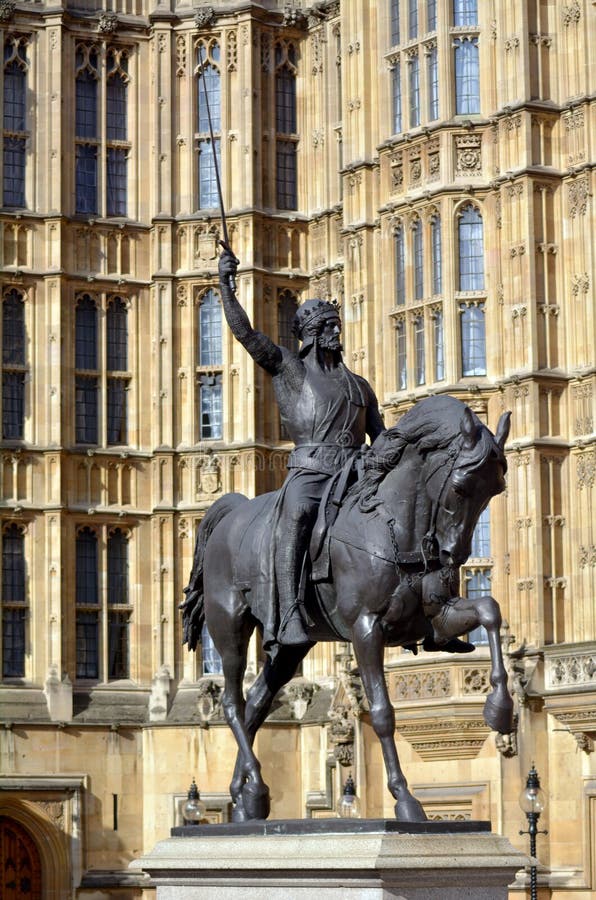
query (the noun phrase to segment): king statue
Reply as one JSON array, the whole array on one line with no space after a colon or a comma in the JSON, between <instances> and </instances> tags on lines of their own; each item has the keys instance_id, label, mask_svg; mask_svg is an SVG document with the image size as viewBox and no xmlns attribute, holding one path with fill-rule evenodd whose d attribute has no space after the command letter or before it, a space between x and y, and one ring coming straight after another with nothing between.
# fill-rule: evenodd
<instances>
[{"instance_id":1,"label":"king statue","mask_svg":"<svg viewBox=\"0 0 596 900\"><path fill-rule=\"evenodd\" d=\"M342 361L341 322L336 305L319 299L309 299L297 308L292 331L301 343L298 353L281 346L253 328L245 311L237 300L234 288L238 260L225 245L219 264L221 296L227 322L236 339L241 343L258 365L271 375L282 422L294 445L288 461L288 473L280 494L272 536L275 586L279 605L279 625L275 639L282 645L301 645L309 642L300 602L301 579L311 533L323 493L331 477L357 459L367 434L372 443L384 428L375 394L366 380L350 371Z\"/></svg>"}]
</instances>

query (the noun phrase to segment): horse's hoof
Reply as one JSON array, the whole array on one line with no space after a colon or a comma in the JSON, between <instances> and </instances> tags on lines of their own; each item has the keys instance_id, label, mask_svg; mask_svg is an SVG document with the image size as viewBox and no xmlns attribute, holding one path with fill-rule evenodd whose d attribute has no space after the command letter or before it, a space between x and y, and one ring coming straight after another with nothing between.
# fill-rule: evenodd
<instances>
[{"instance_id":1,"label":"horse's hoof","mask_svg":"<svg viewBox=\"0 0 596 900\"><path fill-rule=\"evenodd\" d=\"M231 818L232 823L241 823L247 821L247 817L243 802L240 796L237 801L233 804Z\"/></svg>"},{"instance_id":2,"label":"horse's hoof","mask_svg":"<svg viewBox=\"0 0 596 900\"><path fill-rule=\"evenodd\" d=\"M245 814L245 820L264 819L268 818L270 811L270 797L269 788L262 782L259 784L249 781L244 784L242 791L242 798Z\"/></svg>"},{"instance_id":3,"label":"horse's hoof","mask_svg":"<svg viewBox=\"0 0 596 900\"><path fill-rule=\"evenodd\" d=\"M411 796L406 799L400 800L395 804L395 814L397 821L404 822L422 822L427 821L427 816L420 802L415 798Z\"/></svg>"},{"instance_id":4,"label":"horse's hoof","mask_svg":"<svg viewBox=\"0 0 596 900\"><path fill-rule=\"evenodd\" d=\"M493 730L503 734L508 734L512 732L513 728L513 701L508 696L503 702L499 703L494 699L494 694L489 694L486 699L483 712L483 717L486 724Z\"/></svg>"}]
</instances>

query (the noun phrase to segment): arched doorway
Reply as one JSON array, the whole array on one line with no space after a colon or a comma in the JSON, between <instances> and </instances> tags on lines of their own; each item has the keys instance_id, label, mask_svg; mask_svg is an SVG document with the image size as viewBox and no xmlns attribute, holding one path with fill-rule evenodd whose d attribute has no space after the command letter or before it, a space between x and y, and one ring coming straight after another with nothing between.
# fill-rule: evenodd
<instances>
[{"instance_id":1,"label":"arched doorway","mask_svg":"<svg viewBox=\"0 0 596 900\"><path fill-rule=\"evenodd\" d=\"M0 816L0 894L4 900L42 900L42 890L41 861L39 852L35 843L26 829L16 821L6 816Z\"/></svg>"}]
</instances>

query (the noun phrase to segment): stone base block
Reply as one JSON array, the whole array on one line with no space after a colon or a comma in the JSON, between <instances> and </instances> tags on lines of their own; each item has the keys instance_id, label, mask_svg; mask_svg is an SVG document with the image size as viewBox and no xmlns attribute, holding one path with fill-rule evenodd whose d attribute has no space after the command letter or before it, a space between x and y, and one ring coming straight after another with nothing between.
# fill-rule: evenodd
<instances>
[{"instance_id":1,"label":"stone base block","mask_svg":"<svg viewBox=\"0 0 596 900\"><path fill-rule=\"evenodd\" d=\"M364 830L361 823L355 821L352 829L325 833L319 819L312 834L303 822L298 832L279 823L276 832L256 833L225 833L226 826L212 826L206 835L196 835L201 826L192 829L192 836L178 835L157 844L151 853L132 864L149 875L157 890L157 900L308 900L349 900L507 900L508 886L529 860L504 838L484 830L473 830L475 823L465 823L470 828L449 830L449 823L430 823L422 832L419 827L411 831L405 826L383 820L367 821L370 830Z\"/></svg>"}]
</instances>

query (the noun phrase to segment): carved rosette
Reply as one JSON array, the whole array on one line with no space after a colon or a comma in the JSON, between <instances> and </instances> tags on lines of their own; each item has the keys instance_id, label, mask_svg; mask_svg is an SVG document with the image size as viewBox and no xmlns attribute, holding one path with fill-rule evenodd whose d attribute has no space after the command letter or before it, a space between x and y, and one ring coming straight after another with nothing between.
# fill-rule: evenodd
<instances>
[{"instance_id":1,"label":"carved rosette","mask_svg":"<svg viewBox=\"0 0 596 900\"><path fill-rule=\"evenodd\" d=\"M456 135L454 138L456 154L456 176L473 176L482 174L481 143L481 136L473 134L466 134L464 135Z\"/></svg>"}]
</instances>

